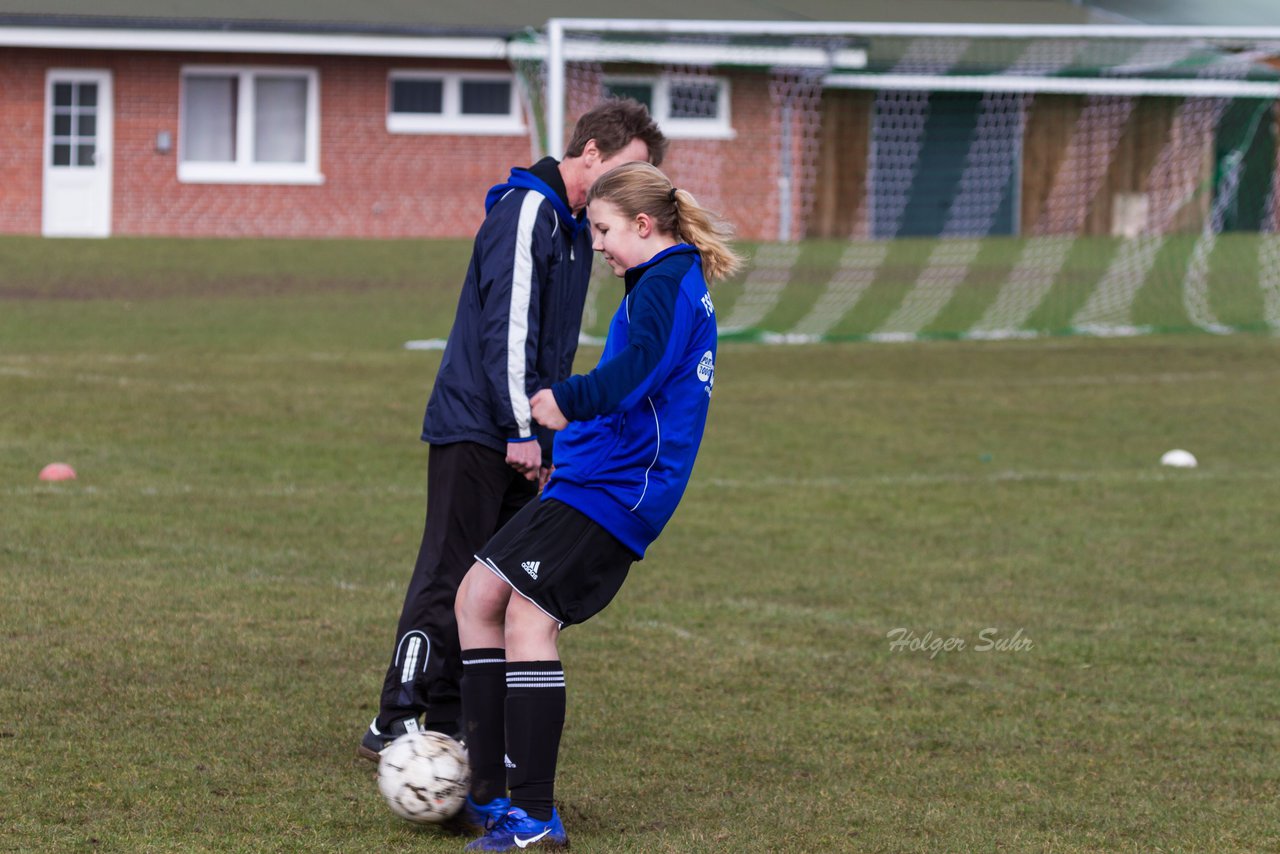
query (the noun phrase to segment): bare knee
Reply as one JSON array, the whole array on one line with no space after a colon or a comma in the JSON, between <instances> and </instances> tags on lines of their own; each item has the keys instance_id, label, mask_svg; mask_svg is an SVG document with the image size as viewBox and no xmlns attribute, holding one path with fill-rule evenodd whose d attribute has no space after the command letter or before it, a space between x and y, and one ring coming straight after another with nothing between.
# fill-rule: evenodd
<instances>
[{"instance_id":1,"label":"bare knee","mask_svg":"<svg viewBox=\"0 0 1280 854\"><path fill-rule=\"evenodd\" d=\"M469 570L459 587L455 602L455 614L458 623L459 639L463 649L482 647L501 647L503 643L503 624L510 593L510 587L477 561Z\"/></svg>"},{"instance_id":2,"label":"bare knee","mask_svg":"<svg viewBox=\"0 0 1280 854\"><path fill-rule=\"evenodd\" d=\"M554 660L558 657L557 644L560 624L522 596L512 596L506 608L504 634L508 660Z\"/></svg>"}]
</instances>

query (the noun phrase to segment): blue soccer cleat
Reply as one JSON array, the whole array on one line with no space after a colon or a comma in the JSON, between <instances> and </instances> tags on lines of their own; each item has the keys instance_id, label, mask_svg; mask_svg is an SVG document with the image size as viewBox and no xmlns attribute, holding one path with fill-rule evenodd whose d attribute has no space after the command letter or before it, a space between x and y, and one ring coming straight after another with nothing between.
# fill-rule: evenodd
<instances>
[{"instance_id":1,"label":"blue soccer cleat","mask_svg":"<svg viewBox=\"0 0 1280 854\"><path fill-rule=\"evenodd\" d=\"M520 807L512 807L498 822L489 828L485 835L466 845L466 851L505 851L535 849L561 849L569 847L569 842L557 811L553 810L550 821L540 821L531 817Z\"/></svg>"},{"instance_id":2,"label":"blue soccer cleat","mask_svg":"<svg viewBox=\"0 0 1280 854\"><path fill-rule=\"evenodd\" d=\"M454 823L459 831L474 835L483 834L492 826L498 823L510 809L511 803L510 799L506 797L500 797L482 805L476 803L468 793L461 810L455 818Z\"/></svg>"}]
</instances>

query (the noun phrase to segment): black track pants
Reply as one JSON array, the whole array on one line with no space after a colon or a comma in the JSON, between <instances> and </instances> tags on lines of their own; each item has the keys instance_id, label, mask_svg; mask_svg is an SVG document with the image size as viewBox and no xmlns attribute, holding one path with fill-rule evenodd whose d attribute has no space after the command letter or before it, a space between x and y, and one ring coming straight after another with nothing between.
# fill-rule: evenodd
<instances>
[{"instance_id":1,"label":"black track pants","mask_svg":"<svg viewBox=\"0 0 1280 854\"><path fill-rule=\"evenodd\" d=\"M428 728L456 733L460 710L461 661L454 604L460 582L474 562L474 555L527 502L535 497L537 486L506 463L504 454L473 442L430 446L428 464L428 491L426 520L419 552L403 605L390 664L385 678L377 724L382 730L398 719L415 716L426 710Z\"/></svg>"}]
</instances>

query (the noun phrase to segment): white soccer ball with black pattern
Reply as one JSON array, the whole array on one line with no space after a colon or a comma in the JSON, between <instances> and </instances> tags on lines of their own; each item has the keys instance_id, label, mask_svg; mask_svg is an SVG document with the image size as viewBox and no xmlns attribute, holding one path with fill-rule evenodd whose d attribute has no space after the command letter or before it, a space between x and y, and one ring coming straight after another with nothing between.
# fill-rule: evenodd
<instances>
[{"instance_id":1,"label":"white soccer ball with black pattern","mask_svg":"<svg viewBox=\"0 0 1280 854\"><path fill-rule=\"evenodd\" d=\"M456 814L462 807L469 787L469 764L465 749L459 742L440 733L427 731L405 734L396 739L381 752L378 769L378 789L393 813L402 818L415 823L436 823L444 821Z\"/></svg>"}]
</instances>

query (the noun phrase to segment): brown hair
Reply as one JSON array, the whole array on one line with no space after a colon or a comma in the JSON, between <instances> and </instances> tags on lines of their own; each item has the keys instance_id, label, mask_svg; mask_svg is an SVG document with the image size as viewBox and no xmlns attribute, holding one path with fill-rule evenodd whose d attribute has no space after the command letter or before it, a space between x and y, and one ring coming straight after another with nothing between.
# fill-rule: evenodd
<instances>
[{"instance_id":1,"label":"brown hair","mask_svg":"<svg viewBox=\"0 0 1280 854\"><path fill-rule=\"evenodd\" d=\"M646 163L632 162L615 167L600 177L588 192L587 203L597 199L613 203L625 217L632 218L642 213L651 217L657 230L694 245L701 256L704 276L708 284L730 277L742 267L742 259L728 244L734 229L714 213L702 207L689 192L674 188L668 177L655 167Z\"/></svg>"},{"instance_id":2,"label":"brown hair","mask_svg":"<svg viewBox=\"0 0 1280 854\"><path fill-rule=\"evenodd\" d=\"M668 141L643 104L628 98L610 98L581 116L577 122L565 153L565 157L581 157L587 143L594 138L602 157L606 158L624 148L634 139L638 138L646 144L649 154L649 162L656 166L661 163L665 155Z\"/></svg>"}]
</instances>

